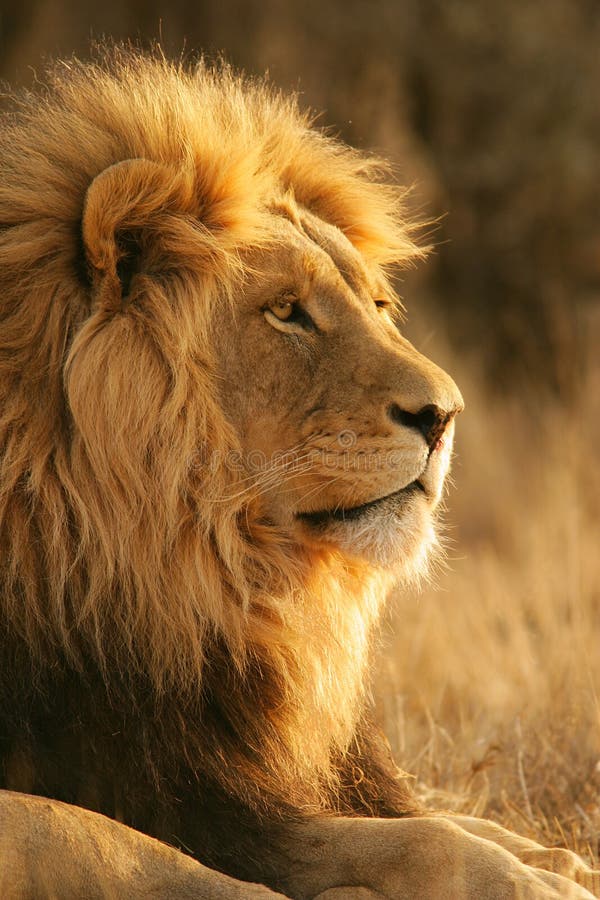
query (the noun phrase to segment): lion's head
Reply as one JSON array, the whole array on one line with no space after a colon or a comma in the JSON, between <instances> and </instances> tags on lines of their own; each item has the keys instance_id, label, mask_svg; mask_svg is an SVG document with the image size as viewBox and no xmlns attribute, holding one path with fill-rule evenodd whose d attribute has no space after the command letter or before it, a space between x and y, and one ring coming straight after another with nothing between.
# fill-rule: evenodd
<instances>
[{"instance_id":1,"label":"lion's head","mask_svg":"<svg viewBox=\"0 0 600 900\"><path fill-rule=\"evenodd\" d=\"M410 266L420 255L403 212L401 191L388 183L382 165L314 129L293 103L266 87L202 65L190 72L161 60L115 51L99 65L73 63L55 70L44 95L23 95L3 124L0 177L0 586L5 620L42 666L54 661L78 667L90 655L104 672L143 670L158 690L197 687L212 641L221 641L242 671L249 654L277 673L290 701L277 726L301 762L345 739L360 694L369 629L391 577L420 571L433 539L433 517L450 461L453 417L463 402L452 380L405 341L394 322L399 306L387 276L390 266ZM323 748L302 744L301 733L309 719L323 723Z\"/></svg>"},{"instance_id":2,"label":"lion's head","mask_svg":"<svg viewBox=\"0 0 600 900\"><path fill-rule=\"evenodd\" d=\"M234 311L221 308L215 318L216 329L212 342L219 360L221 404L242 446L243 476L258 489L261 515L301 548L336 549L344 556L395 567L400 576L420 571L433 541L432 514L438 502L449 463L454 415L461 407L461 397L451 378L418 353L401 335L395 322L399 306L379 266L350 241L341 228L287 196L270 206L271 245L243 255L248 271Z\"/></svg>"}]
</instances>

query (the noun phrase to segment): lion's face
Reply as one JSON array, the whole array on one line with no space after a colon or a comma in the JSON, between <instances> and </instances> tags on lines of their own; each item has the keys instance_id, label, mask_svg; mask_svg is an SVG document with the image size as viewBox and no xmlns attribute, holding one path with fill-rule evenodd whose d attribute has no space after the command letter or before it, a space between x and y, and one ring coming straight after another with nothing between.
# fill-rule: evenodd
<instances>
[{"instance_id":1,"label":"lion's face","mask_svg":"<svg viewBox=\"0 0 600 900\"><path fill-rule=\"evenodd\" d=\"M237 431L243 451L241 466L259 487L262 513L304 545L332 544L349 554L384 563L402 562L404 570L418 568L434 538L432 520L450 463L455 415L462 407L462 398L453 380L402 337L394 321L395 303L379 273L370 267L339 229L296 207L294 214L273 214L273 246L248 259L249 276L234 321L221 318L215 331L219 352L222 403Z\"/></svg>"}]
</instances>

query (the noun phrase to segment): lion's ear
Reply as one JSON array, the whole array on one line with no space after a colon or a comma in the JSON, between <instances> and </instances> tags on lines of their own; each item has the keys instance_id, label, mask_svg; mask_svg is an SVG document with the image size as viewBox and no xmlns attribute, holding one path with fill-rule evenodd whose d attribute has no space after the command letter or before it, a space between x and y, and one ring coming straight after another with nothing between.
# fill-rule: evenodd
<instances>
[{"instance_id":1,"label":"lion's ear","mask_svg":"<svg viewBox=\"0 0 600 900\"><path fill-rule=\"evenodd\" d=\"M94 178L86 193L82 221L82 234L87 263L99 302L104 306L118 308L127 297L133 277L140 267L144 250L157 232L160 219L174 203L188 193L182 174L148 159L128 159L110 166Z\"/></svg>"}]
</instances>

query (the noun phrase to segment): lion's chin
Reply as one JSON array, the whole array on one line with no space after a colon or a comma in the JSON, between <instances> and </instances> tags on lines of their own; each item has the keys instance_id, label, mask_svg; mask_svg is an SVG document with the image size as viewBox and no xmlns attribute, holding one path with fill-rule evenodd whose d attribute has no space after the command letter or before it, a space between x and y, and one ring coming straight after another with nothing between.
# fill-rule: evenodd
<instances>
[{"instance_id":1,"label":"lion's chin","mask_svg":"<svg viewBox=\"0 0 600 900\"><path fill-rule=\"evenodd\" d=\"M333 546L349 557L362 559L374 565L394 570L402 580L415 580L426 574L432 549L437 546L437 542L431 505L420 482L416 481L401 490L377 500L346 509L339 508L299 514L296 518L303 536L309 543Z\"/></svg>"}]
</instances>

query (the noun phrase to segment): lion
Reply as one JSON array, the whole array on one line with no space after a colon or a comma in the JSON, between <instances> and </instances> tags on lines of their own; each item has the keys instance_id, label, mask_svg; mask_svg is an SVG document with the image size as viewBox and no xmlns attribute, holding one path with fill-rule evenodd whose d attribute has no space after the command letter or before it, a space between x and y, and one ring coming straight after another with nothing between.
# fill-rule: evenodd
<instances>
[{"instance_id":1,"label":"lion","mask_svg":"<svg viewBox=\"0 0 600 900\"><path fill-rule=\"evenodd\" d=\"M421 578L436 547L436 514L451 460L454 422L464 403L454 381L403 338L391 276L423 258L399 188L381 162L316 129L295 100L219 65L170 63L159 54L112 48L89 64L73 60L53 67L43 88L14 95L1 127L0 182L0 744L1 891L4 898L162 897L427 898L590 897L595 875L572 853L548 851L485 821L426 813L368 717L367 677L373 632L392 585Z\"/></svg>"}]
</instances>

